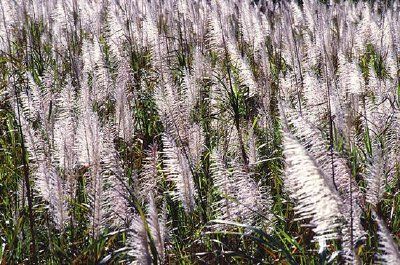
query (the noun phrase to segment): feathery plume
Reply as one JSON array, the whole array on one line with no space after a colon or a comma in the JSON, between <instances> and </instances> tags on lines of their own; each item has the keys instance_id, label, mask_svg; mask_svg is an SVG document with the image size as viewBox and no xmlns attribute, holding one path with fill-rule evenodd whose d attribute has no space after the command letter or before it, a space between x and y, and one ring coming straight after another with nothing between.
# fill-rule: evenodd
<instances>
[{"instance_id":1,"label":"feathery plume","mask_svg":"<svg viewBox=\"0 0 400 265\"><path fill-rule=\"evenodd\" d=\"M397 245L394 241L392 237L392 236L384 223L384 222L373 210L372 213L378 225L379 247L379 251L380 249L381 253L378 258L380 263L383 264L399 264L400 262L400 253Z\"/></svg>"},{"instance_id":2,"label":"feathery plume","mask_svg":"<svg viewBox=\"0 0 400 265\"><path fill-rule=\"evenodd\" d=\"M284 182L286 187L290 191L291 197L297 201L295 209L300 219L309 219L318 240L336 239L340 238L339 228L342 224L341 220L343 217L341 211L342 203L337 193L319 168L317 164L300 143L296 140L287 132L283 132L283 146L286 166Z\"/></svg>"},{"instance_id":3,"label":"feathery plume","mask_svg":"<svg viewBox=\"0 0 400 265\"><path fill-rule=\"evenodd\" d=\"M128 244L131 249L128 254L134 257L137 264L144 265L152 265L152 259L151 252L149 248L149 240L145 223L147 221L141 218L140 216L136 215L131 222L130 227L128 235Z\"/></svg>"},{"instance_id":4,"label":"feathery plume","mask_svg":"<svg viewBox=\"0 0 400 265\"><path fill-rule=\"evenodd\" d=\"M367 166L366 173L367 188L366 197L367 202L376 207L381 200L385 191L386 180L385 177L386 173L385 171L386 165L385 161L384 150L380 144L375 144L373 151L373 156L370 160L370 162Z\"/></svg>"},{"instance_id":5,"label":"feathery plume","mask_svg":"<svg viewBox=\"0 0 400 265\"><path fill-rule=\"evenodd\" d=\"M195 201L196 191L194 185L192 171L190 167L188 159L181 148L177 146L174 140L167 134L162 135L164 163L165 165L165 171L167 175L167 179L175 184L175 190L173 193L174 197L180 201L181 201L186 212L192 212L195 207Z\"/></svg>"},{"instance_id":6,"label":"feathery plume","mask_svg":"<svg viewBox=\"0 0 400 265\"><path fill-rule=\"evenodd\" d=\"M355 260L354 248L357 242L363 239L365 232L361 224L361 219L362 208L364 204L363 199L356 182L352 177L344 159L340 158L338 154L333 151L329 152L327 147L329 146L322 137L320 132L315 128L303 117L296 111L291 110L287 107L281 106L282 113L290 126L293 126L294 135L298 140L306 149L310 156L315 160L316 164L326 177L327 183L338 191L343 203L342 213L347 222L342 231L345 253L345 257L349 260Z\"/></svg>"},{"instance_id":7,"label":"feathery plume","mask_svg":"<svg viewBox=\"0 0 400 265\"><path fill-rule=\"evenodd\" d=\"M137 187L139 188L137 192L142 199L143 200L147 199L147 197L151 192L156 193L157 189L157 184L159 177L159 168L161 161L156 142L155 144L154 142L145 153L145 156L142 167L142 171L139 176L138 183Z\"/></svg>"}]
</instances>

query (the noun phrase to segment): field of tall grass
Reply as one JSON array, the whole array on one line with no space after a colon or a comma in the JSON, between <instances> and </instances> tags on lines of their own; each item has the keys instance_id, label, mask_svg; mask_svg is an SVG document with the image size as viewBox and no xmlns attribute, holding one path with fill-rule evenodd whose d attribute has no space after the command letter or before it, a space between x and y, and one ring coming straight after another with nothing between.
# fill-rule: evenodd
<instances>
[{"instance_id":1,"label":"field of tall grass","mask_svg":"<svg viewBox=\"0 0 400 265\"><path fill-rule=\"evenodd\" d=\"M349 264L399 264L400 209L400 1L362 1L176 0L0 0L0 264Z\"/></svg>"}]
</instances>

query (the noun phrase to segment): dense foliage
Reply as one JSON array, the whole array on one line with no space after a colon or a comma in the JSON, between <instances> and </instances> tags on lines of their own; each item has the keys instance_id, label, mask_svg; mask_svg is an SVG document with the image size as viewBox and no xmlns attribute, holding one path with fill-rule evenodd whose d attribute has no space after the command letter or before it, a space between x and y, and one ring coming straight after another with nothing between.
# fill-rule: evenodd
<instances>
[{"instance_id":1,"label":"dense foliage","mask_svg":"<svg viewBox=\"0 0 400 265\"><path fill-rule=\"evenodd\" d=\"M400 202L400 5L398 1L366 2L308 0L304 1L178 0L149 1L145 0L1 0L0 5L0 264L348 264L399 264Z\"/></svg>"}]
</instances>

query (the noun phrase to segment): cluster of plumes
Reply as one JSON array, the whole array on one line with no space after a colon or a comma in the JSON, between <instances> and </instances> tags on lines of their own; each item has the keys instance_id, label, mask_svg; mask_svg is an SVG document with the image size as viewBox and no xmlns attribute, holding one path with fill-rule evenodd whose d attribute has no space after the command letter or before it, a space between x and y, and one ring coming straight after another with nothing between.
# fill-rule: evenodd
<instances>
[{"instance_id":1,"label":"cluster of plumes","mask_svg":"<svg viewBox=\"0 0 400 265\"><path fill-rule=\"evenodd\" d=\"M228 159L221 155L223 152L216 148L212 154L212 162L211 171L214 183L217 188L221 198L213 204L216 211L217 218L228 221L234 221L251 225L256 223L257 219L263 218L267 220L271 220L270 214L267 210L271 204L270 198L267 197L268 193L260 187L256 181L252 178L251 173L247 172L237 161L225 161Z\"/></svg>"},{"instance_id":2,"label":"cluster of plumes","mask_svg":"<svg viewBox=\"0 0 400 265\"><path fill-rule=\"evenodd\" d=\"M169 195L189 215L199 209L201 200L199 180L203 161L209 159L212 184L217 199L212 203L213 217L253 225L266 220L271 224L271 198L264 181L257 181L257 166L263 163L263 140L273 138L276 120L281 119L283 152L286 162L284 185L294 202L299 219L309 221L318 241L341 240L346 261L357 261L357 247L362 243L366 233L361 223L361 215L370 207L375 210L385 195L385 190L394 183L399 166L400 127L398 59L400 48L400 11L397 1L388 8L377 4L341 2L327 5L314 0L305 1L300 5L293 1L255 1L181 0L159 1L93 1L2 1L0 12L0 51L12 54L11 43L20 36L13 35L27 17L44 25L41 40L50 50L48 61L56 64L40 73L29 70L11 75L7 92L21 126L34 178L34 188L47 204L57 230L62 231L74 219L69 210L83 177L90 204L88 217L94 237L100 236L104 229L127 228L129 252L139 264L149 264L155 260L164 261L166 225L165 209L160 207ZM150 144L137 129L151 113L136 113L147 95L154 104L164 131ZM365 161L362 177L367 183L366 193L362 192L346 161L333 147L336 142L343 142L343 148L367 150L361 158ZM397 250L383 219L376 214L383 251L381 259L388 262L398 258ZM140 168L133 168L133 163L121 158L120 142L128 147L145 144ZM25 57L28 64L35 59L31 53ZM212 120L209 125L201 122L204 117ZM138 209L139 203L146 206L144 212Z\"/></svg>"},{"instance_id":3,"label":"cluster of plumes","mask_svg":"<svg viewBox=\"0 0 400 265\"><path fill-rule=\"evenodd\" d=\"M286 177L287 187L294 199L299 202L298 211L301 218L309 217L317 236L324 233L342 238L346 258L348 262L357 262L357 247L362 243L366 233L361 222L362 215L372 209L377 209L385 197L394 197L386 192L395 188L399 164L398 139L399 111L399 62L400 40L397 34L399 30L399 3L394 1L393 5L343 2L326 5L319 4L315 1L304 1L303 5L299 6L293 2L283 3L279 11L284 19L278 23L282 30L277 32L282 40L280 50L287 70L280 73L281 95L281 118L283 125L283 143L286 162ZM398 262L397 248L380 214L375 214L379 228L382 255L381 259L391 264ZM356 158L361 162L361 181L353 176L348 162L334 149L341 145L341 151L356 154ZM330 212L326 214L336 218L317 221L325 199L331 201ZM314 190L316 196L309 196L310 181L321 181L320 191ZM331 231L334 225L323 226L335 220L340 223L340 229ZM299 174L299 165L308 166L303 174ZM365 180L366 186L365 192L360 187ZM389 244L390 250L384 251ZM293 157L297 151L298 157Z\"/></svg>"},{"instance_id":4,"label":"cluster of plumes","mask_svg":"<svg viewBox=\"0 0 400 265\"><path fill-rule=\"evenodd\" d=\"M96 239L102 236L104 232L112 230L119 231L128 230L129 242L138 242L139 237L143 239L142 229L146 228L150 233L146 242L156 243L157 257L152 254L151 259L163 260L164 252L165 218L158 215L164 209L156 209L162 202L156 188L158 179L157 167L158 153L157 149L143 155L149 163L145 164L141 173L127 173L127 168L118 149L118 142L122 141L128 145L133 143L135 136L134 106L136 98L132 88L134 84L132 67L124 47L130 37L124 28L118 13L124 11L115 3L108 3L109 13L104 18L106 4L89 1L33 1L29 3L23 1L13 2L3 1L1 5L0 45L1 51L7 53L12 52L9 43L13 41L13 30L24 21L22 14L26 14L33 23L43 23L44 29L41 45L51 45L51 60L55 60L55 65L50 65L41 73L29 70L16 71L9 77L8 88L5 95L14 107L16 116L22 128L24 142L28 151L35 196L40 197L48 209L54 227L59 233L64 233L68 225L74 227L78 221L72 211L73 205L81 194L87 198L87 209L88 231ZM139 212L134 205L140 202L146 205L148 218L141 221ZM141 49L150 44L144 36L135 36L135 41ZM106 44L100 40L104 35L107 40L112 58L106 57ZM27 64L35 59L31 57L33 52L27 51ZM133 252L138 261L142 258L142 251ZM73 23L74 19L79 19L80 28ZM78 34L80 29L85 33L85 37ZM64 68L66 63L70 69L68 73ZM133 250L139 248L128 243ZM121 26L115 33L114 26ZM82 43L78 50L75 45ZM105 111L112 115L104 116ZM148 11L142 11L143 17Z\"/></svg>"},{"instance_id":5,"label":"cluster of plumes","mask_svg":"<svg viewBox=\"0 0 400 265\"><path fill-rule=\"evenodd\" d=\"M42 89L34 82L32 76L28 75L25 78L27 87L19 97L12 99L16 113L20 114L18 118L24 134L25 145L29 153L31 166L34 170L35 188L41 195L43 199L49 203L49 210L53 215L56 227L62 230L69 218L67 200L73 194L74 181L67 181L68 177L77 163L77 149L68 141L76 137L72 132L76 126L73 122L68 109L72 104L72 97L69 85L67 86L65 93L66 98L64 102L57 101L60 111L57 116L54 114L52 102L56 102L56 96L50 90L52 84L46 81L51 80L50 76L44 76L43 81L44 84ZM37 123L41 123L41 127L34 129ZM61 132L66 128L71 129L66 133Z\"/></svg>"}]
</instances>

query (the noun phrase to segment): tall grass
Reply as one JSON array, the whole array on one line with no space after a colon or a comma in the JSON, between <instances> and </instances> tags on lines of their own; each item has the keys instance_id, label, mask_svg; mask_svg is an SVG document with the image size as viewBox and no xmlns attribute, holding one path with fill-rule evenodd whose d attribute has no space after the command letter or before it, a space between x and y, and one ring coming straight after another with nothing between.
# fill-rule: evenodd
<instances>
[{"instance_id":1,"label":"tall grass","mask_svg":"<svg viewBox=\"0 0 400 265\"><path fill-rule=\"evenodd\" d=\"M398 237L400 230L400 109L399 58L400 44L400 6L398 2L303 1L175 0L158 1L130 0L91 1L87 0L15 1L0 1L0 264L393 264L399 264Z\"/></svg>"}]
</instances>

